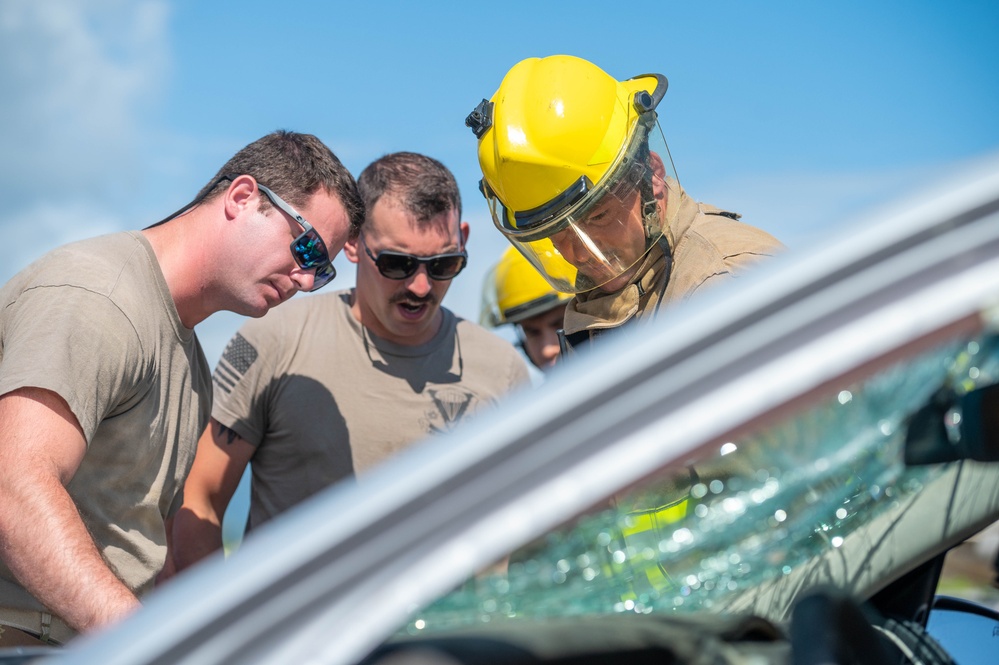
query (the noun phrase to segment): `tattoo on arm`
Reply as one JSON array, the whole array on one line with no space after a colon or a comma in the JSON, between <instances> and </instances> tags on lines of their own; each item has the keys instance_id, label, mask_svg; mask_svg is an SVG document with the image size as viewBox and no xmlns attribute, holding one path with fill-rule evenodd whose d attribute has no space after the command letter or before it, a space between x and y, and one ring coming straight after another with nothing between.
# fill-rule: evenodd
<instances>
[{"instance_id":1,"label":"tattoo on arm","mask_svg":"<svg viewBox=\"0 0 999 665\"><path fill-rule=\"evenodd\" d=\"M240 436L234 430L224 425L220 424L219 423L217 436L220 440L224 435L227 439L226 443L232 444L235 439Z\"/></svg>"}]
</instances>

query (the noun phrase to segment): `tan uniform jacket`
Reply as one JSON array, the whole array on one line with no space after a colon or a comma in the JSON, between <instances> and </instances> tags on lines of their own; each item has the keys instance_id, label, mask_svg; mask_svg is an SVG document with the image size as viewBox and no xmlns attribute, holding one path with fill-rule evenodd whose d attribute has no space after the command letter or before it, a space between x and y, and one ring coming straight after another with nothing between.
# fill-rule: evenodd
<instances>
[{"instance_id":1,"label":"tan uniform jacket","mask_svg":"<svg viewBox=\"0 0 999 665\"><path fill-rule=\"evenodd\" d=\"M645 258L635 280L622 290L608 295L598 290L579 294L568 303L564 328L567 336L590 330L592 336L601 331L616 328L635 318L652 320L662 308L685 300L711 286L737 276L751 266L783 249L783 245L768 233L738 221L738 215L692 200L680 189L681 199L678 212L664 235L671 252L669 262L660 247L654 247Z\"/></svg>"}]
</instances>

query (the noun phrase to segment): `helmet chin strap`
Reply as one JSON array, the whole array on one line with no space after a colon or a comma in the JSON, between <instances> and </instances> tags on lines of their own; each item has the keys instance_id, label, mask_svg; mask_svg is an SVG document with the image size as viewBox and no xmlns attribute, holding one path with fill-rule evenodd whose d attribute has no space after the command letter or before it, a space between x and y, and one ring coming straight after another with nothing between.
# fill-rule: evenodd
<instances>
[{"instance_id":1,"label":"helmet chin strap","mask_svg":"<svg viewBox=\"0 0 999 665\"><path fill-rule=\"evenodd\" d=\"M652 238L654 234L658 234L656 241L664 255L664 275L652 313L653 318L658 315L659 310L664 299L664 295L671 276L673 260L672 253L665 228L662 228L663 220L660 216L659 206L653 194L651 179L643 180L641 186L643 225L647 243ZM635 283L639 289L640 297L647 295L642 288L639 274Z\"/></svg>"},{"instance_id":2,"label":"helmet chin strap","mask_svg":"<svg viewBox=\"0 0 999 665\"><path fill-rule=\"evenodd\" d=\"M653 192L652 178L657 177L650 172L648 179L643 179L641 186L642 208L644 230L647 242L651 239L654 233L658 232L658 237L656 241L664 254L664 274L652 313L653 319L657 316L663 301L665 292L671 276L673 261L672 252L668 239L667 229L663 227L666 222L660 214L659 207ZM640 291L642 286L638 283ZM672 165L672 156L670 160Z\"/></svg>"},{"instance_id":3,"label":"helmet chin strap","mask_svg":"<svg viewBox=\"0 0 999 665\"><path fill-rule=\"evenodd\" d=\"M643 226L647 245L654 235L658 235L655 242L660 246L665 258L665 264L664 269L665 277L652 315L657 315L660 304L671 274L672 262L672 253L667 238L666 229L662 228L663 221L660 215L658 204L653 194L651 178L656 176L650 174L649 179L643 179L641 186L642 210ZM640 296L646 295L641 285L641 273L635 283L639 287ZM653 248L649 245L645 255Z\"/></svg>"},{"instance_id":4,"label":"helmet chin strap","mask_svg":"<svg viewBox=\"0 0 999 665\"><path fill-rule=\"evenodd\" d=\"M643 192L643 224L646 241L650 241L655 232L654 229L661 224L661 220L658 220L658 209L655 200L645 201L645 197ZM663 229L660 232L661 236L665 230Z\"/></svg>"},{"instance_id":5,"label":"helmet chin strap","mask_svg":"<svg viewBox=\"0 0 999 665\"><path fill-rule=\"evenodd\" d=\"M659 237L658 242L663 252L665 261L664 268L664 276L662 280L662 284L657 295L657 300L653 308L652 318L657 317L660 308L664 300L665 291L669 283L671 276L673 261L672 253L665 233Z\"/></svg>"}]
</instances>

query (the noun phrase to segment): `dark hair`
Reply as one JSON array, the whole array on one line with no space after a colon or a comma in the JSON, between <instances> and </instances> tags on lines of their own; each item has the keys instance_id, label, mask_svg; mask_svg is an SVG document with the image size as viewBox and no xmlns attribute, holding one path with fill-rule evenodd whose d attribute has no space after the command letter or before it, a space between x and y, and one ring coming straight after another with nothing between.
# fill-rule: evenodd
<instances>
[{"instance_id":1,"label":"dark hair","mask_svg":"<svg viewBox=\"0 0 999 665\"><path fill-rule=\"evenodd\" d=\"M394 196L417 221L424 222L455 209L460 219L462 213L460 194L454 176L442 163L425 155L408 152L398 152L383 156L366 167L358 179L358 188L366 210L370 211L382 196L388 194Z\"/></svg>"},{"instance_id":2,"label":"dark hair","mask_svg":"<svg viewBox=\"0 0 999 665\"><path fill-rule=\"evenodd\" d=\"M330 149L314 135L278 130L257 140L240 150L221 168L211 182L224 175L249 175L293 205L301 205L321 187L340 201L350 219L350 236L355 238L364 219L363 204L354 178ZM224 181L206 185L195 199L211 200L226 188L229 184ZM261 207L265 210L269 204L262 196Z\"/></svg>"}]
</instances>

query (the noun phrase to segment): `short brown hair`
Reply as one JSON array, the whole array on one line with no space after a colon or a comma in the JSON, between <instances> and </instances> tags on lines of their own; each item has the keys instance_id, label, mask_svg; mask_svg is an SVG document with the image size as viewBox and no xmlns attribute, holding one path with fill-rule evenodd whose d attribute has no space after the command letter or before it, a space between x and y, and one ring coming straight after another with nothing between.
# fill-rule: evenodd
<instances>
[{"instance_id":1,"label":"short brown hair","mask_svg":"<svg viewBox=\"0 0 999 665\"><path fill-rule=\"evenodd\" d=\"M370 211L378 200L385 194L392 194L419 222L423 222L454 209L461 218L461 202L459 190L454 176L442 163L425 155L409 152L398 152L383 156L367 166L358 178L358 188L366 210Z\"/></svg>"},{"instance_id":2,"label":"short brown hair","mask_svg":"<svg viewBox=\"0 0 999 665\"><path fill-rule=\"evenodd\" d=\"M364 219L364 210L355 179L331 150L314 135L278 130L255 141L237 152L219 171L209 184L202 189L195 200L209 200L225 189L227 183L216 181L224 175L249 175L293 205L301 205L321 187L340 201L349 216L351 237L356 236ZM266 209L267 201L262 198L261 207Z\"/></svg>"}]
</instances>

